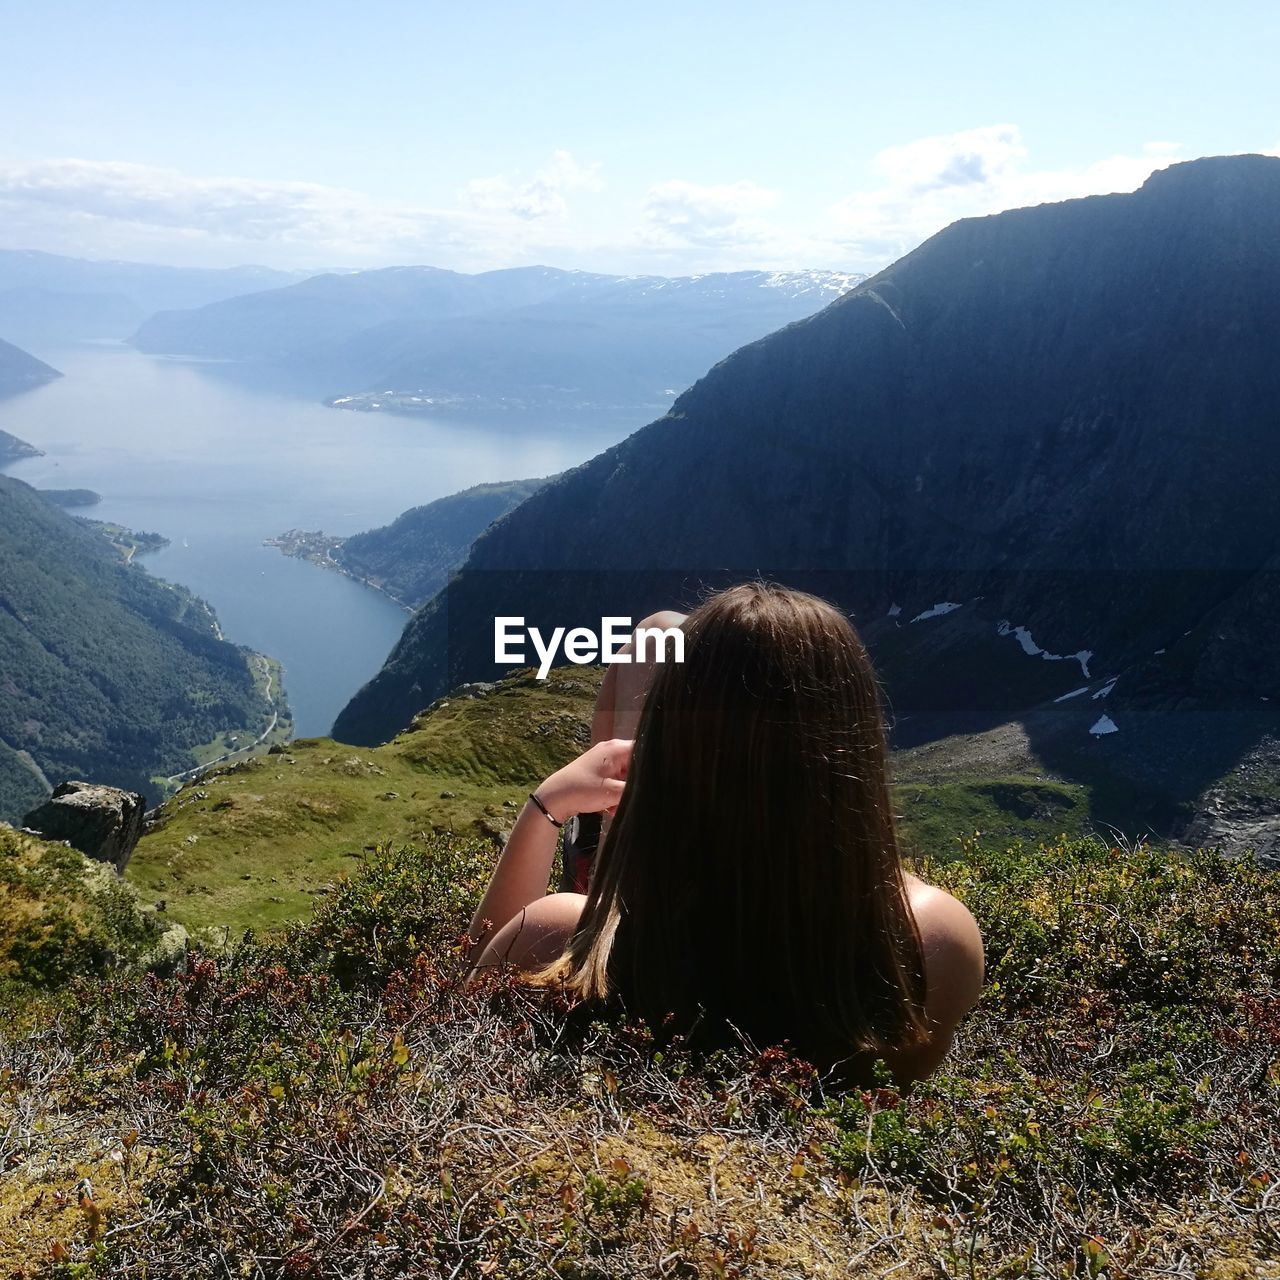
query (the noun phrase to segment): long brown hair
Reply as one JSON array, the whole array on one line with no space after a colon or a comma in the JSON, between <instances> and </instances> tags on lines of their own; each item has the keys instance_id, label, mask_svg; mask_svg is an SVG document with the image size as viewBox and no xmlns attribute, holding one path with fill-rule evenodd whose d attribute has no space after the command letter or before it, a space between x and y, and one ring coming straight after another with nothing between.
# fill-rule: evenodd
<instances>
[{"instance_id":1,"label":"long brown hair","mask_svg":"<svg viewBox=\"0 0 1280 1280\"><path fill-rule=\"evenodd\" d=\"M731 588L708 599L686 619L685 662L660 665L641 712L626 788L602 848L578 929L560 959L539 976L591 1001L620 995L630 1011L686 1034L699 1026L729 1025L761 1047L786 1040L818 1061L905 1047L924 1036L922 947L906 894L886 771L885 733L877 683L863 645L846 616L814 596L772 584L754 583Z\"/></svg>"}]
</instances>

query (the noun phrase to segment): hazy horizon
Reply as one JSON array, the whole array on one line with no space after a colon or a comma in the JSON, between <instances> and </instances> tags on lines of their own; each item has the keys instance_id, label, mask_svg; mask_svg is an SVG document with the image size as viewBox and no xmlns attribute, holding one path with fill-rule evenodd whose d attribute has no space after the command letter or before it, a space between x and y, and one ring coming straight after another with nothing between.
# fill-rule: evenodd
<instances>
[{"instance_id":1,"label":"hazy horizon","mask_svg":"<svg viewBox=\"0 0 1280 1280\"><path fill-rule=\"evenodd\" d=\"M1244 152L1280 153L1280 101L1269 53L1280 34L1280 10L1256 0L1177 10L1140 0L1119 10L1096 1L1047 13L996 0L976 12L928 2L911 11L800 0L781 14L772 6L714 0L695 8L658 0L642 12L608 11L570 1L495 16L387 0L363 10L290 0L265 8L234 0L214 10L177 10L142 0L97 11L63 0L36 7L0 0L11 49L0 105L11 125L0 142L0 242L62 255L194 267L260 266L306 272L419 264L469 271L539 264L617 274L689 275L731 269L877 271L956 218L1089 194L1133 190L1154 170L1177 160Z\"/></svg>"}]
</instances>

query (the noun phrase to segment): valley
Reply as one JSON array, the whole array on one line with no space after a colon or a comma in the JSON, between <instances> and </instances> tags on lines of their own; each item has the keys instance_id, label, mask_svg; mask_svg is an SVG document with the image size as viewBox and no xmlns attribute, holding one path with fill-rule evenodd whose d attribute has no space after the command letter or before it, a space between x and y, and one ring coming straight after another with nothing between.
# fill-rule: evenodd
<instances>
[{"instance_id":1,"label":"valley","mask_svg":"<svg viewBox=\"0 0 1280 1280\"><path fill-rule=\"evenodd\" d=\"M342 537L385 524L407 510L512 469L537 476L569 466L608 440L577 432L560 438L547 423L520 434L437 423L426 437L389 418L353 442L347 417L287 393L237 385L199 365L146 357L116 343L64 348L57 357L67 376L31 392L0 402L0 423L42 451L7 463L5 473L42 489L93 489L103 499L87 512L118 530L147 531L144 562L154 577L180 583L211 603L229 640L281 661L297 733L326 734L342 705L377 668L404 627L404 608L368 586L280 555L262 542L289 527L325 528Z\"/></svg>"},{"instance_id":2,"label":"valley","mask_svg":"<svg viewBox=\"0 0 1280 1280\"><path fill-rule=\"evenodd\" d=\"M342 409L509 423L550 415L569 423L633 427L667 406L678 392L736 348L820 309L863 278L843 272L722 272L683 277L606 275L538 266L466 274L429 267L400 267L350 274L323 274L290 286L150 318L131 340L143 352L200 357L287 377L291 385Z\"/></svg>"}]
</instances>

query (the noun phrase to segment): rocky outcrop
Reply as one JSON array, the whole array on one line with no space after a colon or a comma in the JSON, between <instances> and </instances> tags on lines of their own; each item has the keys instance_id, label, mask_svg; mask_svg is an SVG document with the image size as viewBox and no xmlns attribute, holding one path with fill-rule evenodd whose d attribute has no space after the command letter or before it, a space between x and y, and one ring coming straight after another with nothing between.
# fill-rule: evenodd
<instances>
[{"instance_id":1,"label":"rocky outcrop","mask_svg":"<svg viewBox=\"0 0 1280 1280\"><path fill-rule=\"evenodd\" d=\"M1189 848L1216 847L1233 856L1251 855L1263 866L1280 869L1280 803L1246 796L1233 803L1220 797L1210 797L1205 806L1193 819L1182 835L1181 842Z\"/></svg>"},{"instance_id":2,"label":"rocky outcrop","mask_svg":"<svg viewBox=\"0 0 1280 1280\"><path fill-rule=\"evenodd\" d=\"M1179 843L1191 848L1217 846L1230 855L1252 855L1264 866L1280 869L1280 743L1280 734L1267 735L1239 761L1230 774L1200 797L1186 826L1178 835Z\"/></svg>"},{"instance_id":3,"label":"rocky outcrop","mask_svg":"<svg viewBox=\"0 0 1280 1280\"><path fill-rule=\"evenodd\" d=\"M58 786L46 801L28 813L23 820L24 827L48 840L64 841L91 858L113 866L122 873L142 833L146 802L140 793L78 781L67 781Z\"/></svg>"}]
</instances>

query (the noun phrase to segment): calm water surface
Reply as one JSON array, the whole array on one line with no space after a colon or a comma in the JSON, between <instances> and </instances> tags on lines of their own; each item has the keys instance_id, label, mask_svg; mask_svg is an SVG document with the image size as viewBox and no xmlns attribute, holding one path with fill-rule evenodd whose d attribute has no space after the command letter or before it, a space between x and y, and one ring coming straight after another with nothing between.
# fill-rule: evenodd
<instances>
[{"instance_id":1,"label":"calm water surface","mask_svg":"<svg viewBox=\"0 0 1280 1280\"><path fill-rule=\"evenodd\" d=\"M12 464L6 472L40 488L90 488L103 496L100 505L75 512L169 537L170 546L142 559L150 572L190 587L215 607L227 638L279 658L299 737L325 734L347 699L378 669L408 619L405 611L368 588L262 545L263 539L295 527L345 535L387 523L402 511L480 482L543 475L577 464L625 434L627 428L565 430L550 422L492 427L333 410L290 394L239 385L222 369L146 356L121 345L104 344L35 352L66 375L39 390L0 402L0 427L45 451L45 456Z\"/></svg>"}]
</instances>

